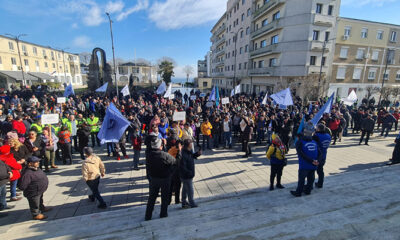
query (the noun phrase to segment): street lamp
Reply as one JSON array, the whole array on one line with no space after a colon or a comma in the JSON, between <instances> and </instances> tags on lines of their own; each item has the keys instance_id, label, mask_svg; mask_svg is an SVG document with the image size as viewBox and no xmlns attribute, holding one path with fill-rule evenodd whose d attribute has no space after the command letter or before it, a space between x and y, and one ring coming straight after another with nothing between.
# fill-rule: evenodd
<instances>
[{"instance_id":1,"label":"street lamp","mask_svg":"<svg viewBox=\"0 0 400 240\"><path fill-rule=\"evenodd\" d=\"M106 14L108 17L110 26L110 30L112 45L113 60L114 70L115 83L116 85L117 97L119 100L118 80L117 82L116 70L115 55L114 47L113 36L112 25L112 21L109 13L106 12Z\"/></svg>"},{"instance_id":2,"label":"street lamp","mask_svg":"<svg viewBox=\"0 0 400 240\"><path fill-rule=\"evenodd\" d=\"M324 58L324 53L326 48L326 44L330 41L335 39L325 39L323 43L322 53L321 56L321 60L319 76L318 83L318 96L319 98L320 91L320 87L321 83L322 73L323 65L325 65Z\"/></svg>"},{"instance_id":3,"label":"street lamp","mask_svg":"<svg viewBox=\"0 0 400 240\"><path fill-rule=\"evenodd\" d=\"M27 34L24 34L14 35L6 33L5 35L10 36L12 38L14 38L17 44L18 54L21 68L23 84L26 88L26 82L25 78L24 73L22 62L21 56L20 52L19 43L21 37L27 36Z\"/></svg>"},{"instance_id":4,"label":"street lamp","mask_svg":"<svg viewBox=\"0 0 400 240\"><path fill-rule=\"evenodd\" d=\"M235 49L234 53L235 51L234 70L234 86L232 87L236 87L236 71L237 65L236 67L237 61L237 49L236 45L237 47L238 34L240 30L243 30L242 26L241 28L240 28L235 32L237 33L233 32L229 32L232 34L235 34Z\"/></svg>"}]
</instances>

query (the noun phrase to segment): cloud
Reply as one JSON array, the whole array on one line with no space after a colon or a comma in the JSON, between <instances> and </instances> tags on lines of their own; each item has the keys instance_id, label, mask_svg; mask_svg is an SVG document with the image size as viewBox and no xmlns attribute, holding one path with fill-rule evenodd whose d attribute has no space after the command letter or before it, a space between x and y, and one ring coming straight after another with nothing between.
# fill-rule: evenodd
<instances>
[{"instance_id":1,"label":"cloud","mask_svg":"<svg viewBox=\"0 0 400 240\"><path fill-rule=\"evenodd\" d=\"M124 19L130 15L130 14L143 10L147 9L149 6L149 0L138 0L137 4L130 8L129 8L122 12L117 16L117 20L120 21Z\"/></svg>"},{"instance_id":2,"label":"cloud","mask_svg":"<svg viewBox=\"0 0 400 240\"><path fill-rule=\"evenodd\" d=\"M342 0L342 5L348 6L350 5L355 7L360 6L358 7L366 5L382 6L387 3L389 3L397 1L398 0Z\"/></svg>"},{"instance_id":3,"label":"cloud","mask_svg":"<svg viewBox=\"0 0 400 240\"><path fill-rule=\"evenodd\" d=\"M88 37L84 35L80 36L78 36L73 39L72 43L74 47L81 48L90 48L92 45L91 39Z\"/></svg>"},{"instance_id":4,"label":"cloud","mask_svg":"<svg viewBox=\"0 0 400 240\"><path fill-rule=\"evenodd\" d=\"M124 2L120 1L113 2L111 1L109 2L108 2L105 8L105 11L109 13L121 12L125 5Z\"/></svg>"},{"instance_id":5,"label":"cloud","mask_svg":"<svg viewBox=\"0 0 400 240\"><path fill-rule=\"evenodd\" d=\"M149 16L150 20L154 22L160 28L165 30L178 29L185 27L191 27L201 25L205 23L217 20L221 17L224 12L226 8L226 1L218 0L167 0L164 2L155 2L151 7L149 12Z\"/></svg>"},{"instance_id":6,"label":"cloud","mask_svg":"<svg viewBox=\"0 0 400 240\"><path fill-rule=\"evenodd\" d=\"M73 23L71 26L72 29L78 29L79 27L77 23Z\"/></svg>"}]
</instances>

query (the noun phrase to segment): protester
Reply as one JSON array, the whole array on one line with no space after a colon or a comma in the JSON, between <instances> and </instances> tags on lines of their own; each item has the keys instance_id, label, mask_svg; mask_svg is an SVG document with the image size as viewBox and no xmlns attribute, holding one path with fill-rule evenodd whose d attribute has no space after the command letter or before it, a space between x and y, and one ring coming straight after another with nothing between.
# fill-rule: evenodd
<instances>
[{"instance_id":1,"label":"protester","mask_svg":"<svg viewBox=\"0 0 400 240\"><path fill-rule=\"evenodd\" d=\"M6 196L7 192L6 187L6 185L13 176L13 174L11 168L6 164L2 161L0 161L0 211L13 208L7 205ZM0 217L3 217L8 215L2 214Z\"/></svg>"},{"instance_id":2,"label":"protester","mask_svg":"<svg viewBox=\"0 0 400 240\"><path fill-rule=\"evenodd\" d=\"M209 121L209 120L207 117L201 125L201 132L203 135L203 142L202 147L204 152L206 146L205 142L207 142L207 149L211 150L210 145L210 143L211 131L213 127Z\"/></svg>"},{"instance_id":3,"label":"protester","mask_svg":"<svg viewBox=\"0 0 400 240\"><path fill-rule=\"evenodd\" d=\"M194 159L197 159L201 154L201 150L193 154L193 139L185 139L184 141L181 160L179 162L179 173L182 184L182 208L194 208L198 206L194 201L193 179L195 176L195 166Z\"/></svg>"},{"instance_id":4,"label":"protester","mask_svg":"<svg viewBox=\"0 0 400 240\"><path fill-rule=\"evenodd\" d=\"M45 144L41 138L37 136L37 132L33 130L30 130L29 133L28 138L25 139L25 143L24 143L27 148L32 156L34 156L39 159L40 159L40 169L42 169L44 156L45 154Z\"/></svg>"},{"instance_id":5,"label":"protester","mask_svg":"<svg viewBox=\"0 0 400 240\"><path fill-rule=\"evenodd\" d=\"M270 180L270 191L274 190L274 186L275 176L277 180L276 188L283 189L284 187L281 183L281 179L284 166L287 164L287 160L285 157L285 155L287 151L284 145L280 139L276 134L272 134L272 143L269 147L267 151L266 157L270 160L271 165Z\"/></svg>"},{"instance_id":6,"label":"protester","mask_svg":"<svg viewBox=\"0 0 400 240\"><path fill-rule=\"evenodd\" d=\"M318 178L318 182L314 183L317 188L321 188L323 187L324 179L324 170L323 168L326 162L327 155L327 151L330 145L332 138L329 131L326 128L323 124L318 124L317 127L316 132L313 138L317 143L321 155L317 169Z\"/></svg>"},{"instance_id":7,"label":"protester","mask_svg":"<svg viewBox=\"0 0 400 240\"><path fill-rule=\"evenodd\" d=\"M89 197L89 200L93 202L95 201L95 198L99 203L98 208L104 209L108 207L100 194L98 187L100 182L100 177L105 177L105 167L103 163L100 158L93 153L93 149L89 147L84 148L85 159L82 165L82 174L83 178L90 189L92 193Z\"/></svg>"},{"instance_id":8,"label":"protester","mask_svg":"<svg viewBox=\"0 0 400 240\"><path fill-rule=\"evenodd\" d=\"M370 138L370 135L373 133L375 122L372 118L372 115L368 113L367 118L363 119L361 125L361 132L362 130L360 141L359 139L359 144L360 146L362 142L364 138L365 136L365 145L369 145L368 142Z\"/></svg>"},{"instance_id":9,"label":"protester","mask_svg":"<svg viewBox=\"0 0 400 240\"><path fill-rule=\"evenodd\" d=\"M12 153L10 153L10 146L8 145L4 145L0 147L0 160L4 162L5 164L9 166L12 172L13 177L10 178L10 201L18 201L22 199L21 197L17 197L17 193L16 191L18 180L21 177L20 172L22 168L21 164L17 163Z\"/></svg>"},{"instance_id":10,"label":"protester","mask_svg":"<svg viewBox=\"0 0 400 240\"><path fill-rule=\"evenodd\" d=\"M63 126L60 131L58 136L59 138L59 142L61 147L62 155L62 159L64 166L67 162L68 159L69 161L70 166L72 163L72 157L71 140L70 133L67 126Z\"/></svg>"},{"instance_id":11,"label":"protester","mask_svg":"<svg viewBox=\"0 0 400 240\"><path fill-rule=\"evenodd\" d=\"M49 164L52 166L50 167L55 169L58 168L55 164L55 152L57 148L58 139L54 133L51 133L49 128L45 127L43 130L42 136L41 137L45 145L45 158L44 162L45 168L45 172L49 172Z\"/></svg>"}]
</instances>

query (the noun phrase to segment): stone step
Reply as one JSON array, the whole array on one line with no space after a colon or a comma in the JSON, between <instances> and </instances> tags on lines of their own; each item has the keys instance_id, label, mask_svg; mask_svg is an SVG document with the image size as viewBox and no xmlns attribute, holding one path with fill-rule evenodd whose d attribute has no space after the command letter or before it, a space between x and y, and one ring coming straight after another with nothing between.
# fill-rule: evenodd
<instances>
[{"instance_id":1,"label":"stone step","mask_svg":"<svg viewBox=\"0 0 400 240\"><path fill-rule=\"evenodd\" d=\"M400 166L392 166L354 172L327 177L324 189L316 190L310 195L299 198L293 198L288 191L295 188L295 184L288 185L286 189L270 192L265 189L244 192L238 195L227 195L217 198L199 200L200 208L182 210L176 205L169 207L169 217L165 219L158 219L159 207L155 208L152 221L143 222L145 207L137 207L46 222L37 222L31 221L14 225L5 233L0 235L0 239L41 239L46 238L69 239L83 238L92 239L153 239L294 239L298 238L317 239L374 239L385 236L381 239L398 239L400 231L400 202L398 198L400 191L398 187Z\"/></svg>"}]
</instances>

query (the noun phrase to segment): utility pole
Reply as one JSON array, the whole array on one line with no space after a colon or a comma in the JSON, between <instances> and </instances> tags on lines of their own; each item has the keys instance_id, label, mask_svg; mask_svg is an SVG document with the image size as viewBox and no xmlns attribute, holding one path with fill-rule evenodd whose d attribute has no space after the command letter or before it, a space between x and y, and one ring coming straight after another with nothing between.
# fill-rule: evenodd
<instances>
[{"instance_id":1,"label":"utility pole","mask_svg":"<svg viewBox=\"0 0 400 240\"><path fill-rule=\"evenodd\" d=\"M238 35L239 31L243 29L242 27L238 29L236 33L235 32L231 32L231 34L235 34L235 49L234 53L235 51L234 67L234 84L233 88L235 88L237 84L236 83L236 73L237 65L236 67L237 63L237 47Z\"/></svg>"},{"instance_id":2,"label":"utility pole","mask_svg":"<svg viewBox=\"0 0 400 240\"><path fill-rule=\"evenodd\" d=\"M381 107L382 94L384 86L385 77L387 70L389 59L389 58L391 54L392 50L388 49L387 48L387 52L386 61L384 73L382 79L382 83L381 88L380 95L378 103L378 107ZM389 79L389 76L388 77Z\"/></svg>"},{"instance_id":3,"label":"utility pole","mask_svg":"<svg viewBox=\"0 0 400 240\"><path fill-rule=\"evenodd\" d=\"M27 34L12 35L13 34L4 34L7 35L15 39L17 45L18 53L20 64L22 76L22 80L23 86L25 86L26 88L27 84L25 78L22 62L20 50L19 45L20 38L24 36L27 36Z\"/></svg>"},{"instance_id":4,"label":"utility pole","mask_svg":"<svg viewBox=\"0 0 400 240\"><path fill-rule=\"evenodd\" d=\"M326 46L327 40L325 40L323 44L322 52L321 56L321 60L320 69L318 83L318 92L317 94L319 98L320 95L320 88L322 75L322 71L324 62L324 54Z\"/></svg>"},{"instance_id":5,"label":"utility pole","mask_svg":"<svg viewBox=\"0 0 400 240\"><path fill-rule=\"evenodd\" d=\"M115 56L114 43L113 36L112 25L112 21L109 13L106 12L106 14L108 17L110 25L110 30L112 45L113 60L114 70L114 74L116 87L117 95L117 99L119 99L118 80L117 82L116 69Z\"/></svg>"}]
</instances>

